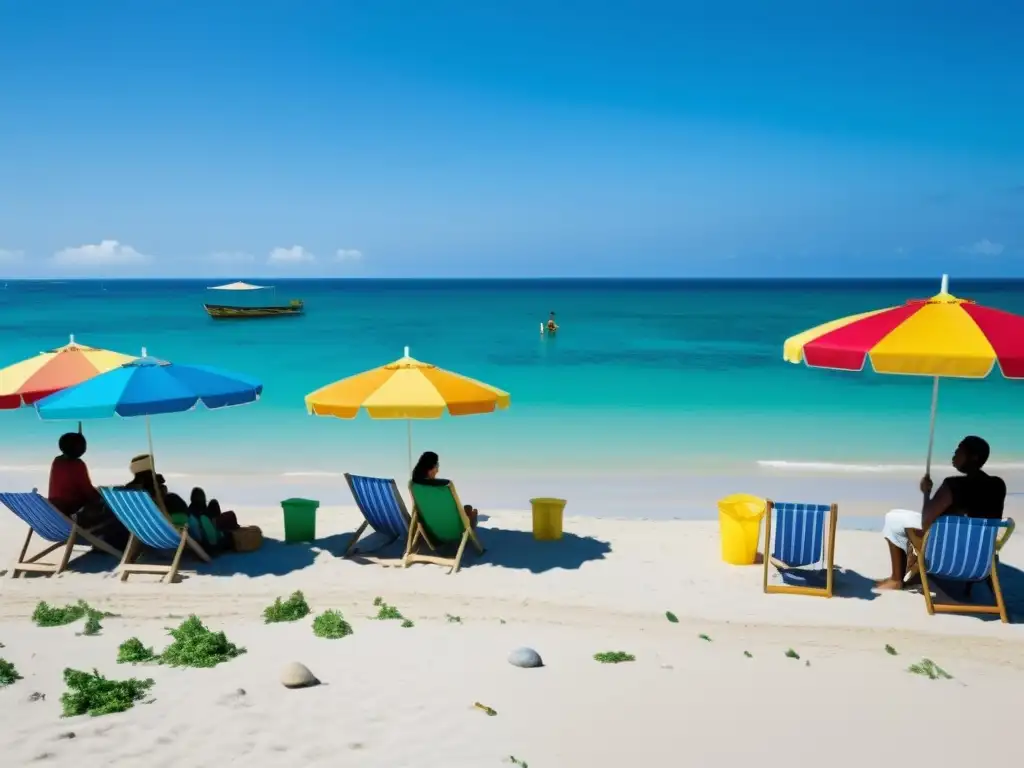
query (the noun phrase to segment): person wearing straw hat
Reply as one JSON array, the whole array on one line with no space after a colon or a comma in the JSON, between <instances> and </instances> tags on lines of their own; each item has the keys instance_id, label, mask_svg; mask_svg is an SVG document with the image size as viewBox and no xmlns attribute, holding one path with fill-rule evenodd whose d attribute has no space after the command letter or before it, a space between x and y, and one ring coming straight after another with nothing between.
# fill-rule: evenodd
<instances>
[{"instance_id":1,"label":"person wearing straw hat","mask_svg":"<svg viewBox=\"0 0 1024 768\"><path fill-rule=\"evenodd\" d=\"M162 474L154 474L154 465L151 454L140 454L131 459L130 468L133 478L124 488L146 491L158 506L162 508L176 525L187 525L190 517L195 517L203 533L203 545L214 552L228 548L232 540L232 532L240 528L234 511L222 511L216 499L207 500L205 491L199 487L192 488L190 504L177 494L169 492Z\"/></svg>"},{"instance_id":2,"label":"person wearing straw hat","mask_svg":"<svg viewBox=\"0 0 1024 768\"><path fill-rule=\"evenodd\" d=\"M961 475L946 478L933 495L933 481L926 474L919 485L925 500L921 512L898 509L887 512L883 526L883 536L887 541L891 562L891 575L875 584L876 588L883 590L898 590L903 588L908 566L909 530L926 530L938 517L949 514L980 518L1002 519L1006 494L1006 483L1000 478L986 473L982 470L990 455L990 446L983 438L974 435L963 438L952 457L952 465Z\"/></svg>"}]
</instances>

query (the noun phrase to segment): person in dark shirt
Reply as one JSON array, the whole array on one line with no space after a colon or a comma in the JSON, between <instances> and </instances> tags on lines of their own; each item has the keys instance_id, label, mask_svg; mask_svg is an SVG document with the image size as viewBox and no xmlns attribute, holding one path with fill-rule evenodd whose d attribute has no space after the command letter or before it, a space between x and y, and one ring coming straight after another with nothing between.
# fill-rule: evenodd
<instances>
[{"instance_id":1,"label":"person in dark shirt","mask_svg":"<svg viewBox=\"0 0 1024 768\"><path fill-rule=\"evenodd\" d=\"M906 530L926 530L940 516L951 514L979 518L1002 519L1007 489L1002 478L984 473L983 468L990 455L989 443L977 436L968 436L961 441L952 457L952 465L961 475L946 478L932 496L933 482L927 474L921 481L920 487L925 499L921 513L905 510L893 510L886 514L882 533L888 544L892 569L889 577L876 583L876 588L888 590L902 589L907 571L909 538Z\"/></svg>"},{"instance_id":2,"label":"person in dark shirt","mask_svg":"<svg viewBox=\"0 0 1024 768\"><path fill-rule=\"evenodd\" d=\"M427 451L422 454L412 472L412 483L431 486L450 486L450 480L437 477L439 469L439 457L437 453ZM478 510L467 504L464 509L472 528L477 528Z\"/></svg>"}]
</instances>

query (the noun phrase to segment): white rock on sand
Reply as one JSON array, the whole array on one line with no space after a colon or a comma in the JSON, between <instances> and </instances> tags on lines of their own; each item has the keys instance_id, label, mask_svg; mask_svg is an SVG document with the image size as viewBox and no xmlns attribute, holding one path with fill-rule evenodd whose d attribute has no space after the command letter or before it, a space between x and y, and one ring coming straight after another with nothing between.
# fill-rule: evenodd
<instances>
[{"instance_id":1,"label":"white rock on sand","mask_svg":"<svg viewBox=\"0 0 1024 768\"><path fill-rule=\"evenodd\" d=\"M835 599L762 595L760 567L734 568L720 563L715 525L567 519L566 530L582 537L534 546L524 532L528 513L498 513L482 524L481 537L490 550L480 566L469 553L463 572L449 577L441 567L387 568L337 558L359 518L352 512L324 509L317 522L323 551L269 544L258 554L222 558L211 573L168 586L140 577L124 584L108 577L93 554L60 579L3 579L0 589L0 656L14 663L24 679L0 690L2 765L118 766L329 765L430 768L508 766L513 756L535 768L606 768L623 765L726 767L756 762L769 767L817 762L861 768L880 759L940 765L1002 761L1006 740L980 738L963 713L982 713L988 733L1014 733L1024 676L1024 629L967 616L927 616L919 593L871 594L867 581L886 571L885 549L877 534L840 531L836 559L845 569ZM132 635L159 651L169 642L165 631L192 612L249 652L212 670L117 665L117 645ZM68 665L118 678L153 677L153 703L99 718L60 719L61 670ZM311 632L312 616L292 624L262 624L262 608L301 588L315 614L331 607L343 611L355 634L339 640L318 639ZM82 598L113 614L98 637L75 636L81 627L37 628L28 619L37 600L60 604ZM268 673L296 658L330 682L295 695ZM1021 611L1024 540L1011 540L1004 553L1004 588ZM544 674L528 674L507 664L506 655L525 639L545 654ZM954 680L930 680L907 672L908 665L929 657L954 676ZM279 512L239 511L241 518L280 538ZM416 624L374 620L377 594ZM0 517L0 541L15 542L24 534L18 521ZM599 665L592 657L600 651L627 651L635 662ZM474 702L498 712L489 718ZM25 701L36 690L46 699Z\"/></svg>"}]
</instances>

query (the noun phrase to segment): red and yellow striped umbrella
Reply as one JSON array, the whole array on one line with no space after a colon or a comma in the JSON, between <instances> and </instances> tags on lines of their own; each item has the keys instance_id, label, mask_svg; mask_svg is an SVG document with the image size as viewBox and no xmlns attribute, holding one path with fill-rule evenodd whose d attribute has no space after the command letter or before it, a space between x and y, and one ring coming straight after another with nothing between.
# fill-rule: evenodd
<instances>
[{"instance_id":1,"label":"red and yellow striped umbrella","mask_svg":"<svg viewBox=\"0 0 1024 768\"><path fill-rule=\"evenodd\" d=\"M788 339L784 345L784 360L795 363L803 362L812 367L860 371L868 360L877 373L966 378L985 378L997 364L1005 378L1024 379L1024 317L982 306L953 296L944 290L930 299L912 300L903 305L860 314L825 323Z\"/></svg>"},{"instance_id":2,"label":"red and yellow striped umbrella","mask_svg":"<svg viewBox=\"0 0 1024 768\"><path fill-rule=\"evenodd\" d=\"M72 335L68 344L38 355L0 370L0 409L14 409L31 404L53 393L81 383L97 375L117 368L136 358L107 350L76 344Z\"/></svg>"},{"instance_id":3,"label":"red and yellow striped umbrella","mask_svg":"<svg viewBox=\"0 0 1024 768\"><path fill-rule=\"evenodd\" d=\"M943 275L941 292L929 299L912 300L903 305L850 316L823 324L787 339L784 344L783 358L789 363L804 363L812 367L854 371L861 371L868 361L876 373L926 376L934 377L931 419L931 433L927 464L930 469L939 382L939 377L986 378L997 365L1005 378L1024 379L1024 317L979 305L948 293L948 277Z\"/></svg>"}]
</instances>

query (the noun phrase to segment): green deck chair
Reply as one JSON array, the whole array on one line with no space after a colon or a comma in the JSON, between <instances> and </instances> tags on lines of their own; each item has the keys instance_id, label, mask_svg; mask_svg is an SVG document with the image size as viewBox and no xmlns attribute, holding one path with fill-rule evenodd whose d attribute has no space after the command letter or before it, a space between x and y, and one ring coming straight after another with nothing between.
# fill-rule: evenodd
<instances>
[{"instance_id":1,"label":"green deck chair","mask_svg":"<svg viewBox=\"0 0 1024 768\"><path fill-rule=\"evenodd\" d=\"M449 573L458 572L467 541L472 542L478 553L483 553L484 549L472 528L453 483L443 486L432 486L409 483L409 490L414 503L407 545L403 560L404 567L416 562L432 563L450 567ZM425 543L438 545L459 543L455 557L446 558L439 555L420 554L417 549L421 539Z\"/></svg>"}]
</instances>

